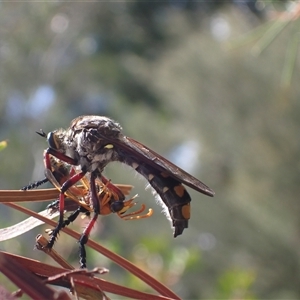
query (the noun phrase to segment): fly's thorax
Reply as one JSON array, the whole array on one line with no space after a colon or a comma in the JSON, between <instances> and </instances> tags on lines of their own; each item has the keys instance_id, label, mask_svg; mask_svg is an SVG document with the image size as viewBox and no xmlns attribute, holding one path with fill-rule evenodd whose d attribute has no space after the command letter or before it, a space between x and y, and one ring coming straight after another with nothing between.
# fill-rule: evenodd
<instances>
[{"instance_id":1,"label":"fly's thorax","mask_svg":"<svg viewBox=\"0 0 300 300\"><path fill-rule=\"evenodd\" d=\"M79 163L81 170L83 170L87 172L93 172L97 170L98 170L98 173L101 174L104 168L107 164L110 161L102 160L102 157L94 157L93 156L94 160L91 160L90 157L85 156L81 156L79 159Z\"/></svg>"},{"instance_id":2,"label":"fly's thorax","mask_svg":"<svg viewBox=\"0 0 300 300\"><path fill-rule=\"evenodd\" d=\"M71 122L70 130L71 130L75 133L79 132L80 131L89 131L91 132L99 138L103 137L112 138L117 138L118 134L122 131L122 127L116 122L109 118L104 116L88 115L86 116L81 116L75 119Z\"/></svg>"},{"instance_id":3,"label":"fly's thorax","mask_svg":"<svg viewBox=\"0 0 300 300\"><path fill-rule=\"evenodd\" d=\"M97 170L95 169L102 170L109 162L113 161L118 160L118 154L116 150L114 144L110 143L110 139L105 136L99 128L81 128L81 130L71 131L78 127L72 127L73 129L70 128L69 131L72 135L69 139L73 142L71 149L75 148L75 154L78 154L79 164L83 170L90 172ZM101 132L101 135L98 133Z\"/></svg>"}]
</instances>

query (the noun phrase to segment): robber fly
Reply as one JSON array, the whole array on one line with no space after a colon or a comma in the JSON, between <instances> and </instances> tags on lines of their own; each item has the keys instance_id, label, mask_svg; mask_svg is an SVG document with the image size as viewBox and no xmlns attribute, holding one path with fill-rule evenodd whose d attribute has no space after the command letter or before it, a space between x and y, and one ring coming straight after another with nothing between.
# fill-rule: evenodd
<instances>
[{"instance_id":1,"label":"robber fly","mask_svg":"<svg viewBox=\"0 0 300 300\"><path fill-rule=\"evenodd\" d=\"M96 217L101 211L101 207L97 197L96 179L98 178L106 184L102 173L106 165L111 162L116 161L127 164L133 168L144 177L158 194L167 207L171 218L174 229L174 237L182 234L183 230L188 227L188 221L190 217L190 205L191 199L183 184L187 185L197 191L212 197L214 193L210 188L200 181L166 159L144 145L133 139L123 135L121 126L116 122L104 116L91 116L80 116L72 121L70 127L66 130L61 129L50 132L47 137L49 146L45 151L44 157L46 166L45 174L48 180L52 173L50 157L53 156L66 163L75 166L79 166L80 170L73 175L61 185L59 200L60 204L60 215L63 215L64 199L64 193L71 187L88 174L89 174L89 188L94 210L94 216L91 222L91 226L95 224ZM85 268L85 253L84 246L86 242L85 236L79 240L81 255L81 266Z\"/></svg>"}]
</instances>

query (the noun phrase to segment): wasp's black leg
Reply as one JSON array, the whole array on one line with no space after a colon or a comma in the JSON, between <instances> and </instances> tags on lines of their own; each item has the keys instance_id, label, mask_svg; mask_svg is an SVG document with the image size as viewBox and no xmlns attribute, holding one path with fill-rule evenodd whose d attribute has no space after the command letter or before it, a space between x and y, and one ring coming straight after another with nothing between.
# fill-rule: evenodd
<instances>
[{"instance_id":1,"label":"wasp's black leg","mask_svg":"<svg viewBox=\"0 0 300 300\"><path fill-rule=\"evenodd\" d=\"M45 183L49 181L48 178L44 178L44 179L37 181L21 188L21 190L25 190L24 191L36 188Z\"/></svg>"}]
</instances>

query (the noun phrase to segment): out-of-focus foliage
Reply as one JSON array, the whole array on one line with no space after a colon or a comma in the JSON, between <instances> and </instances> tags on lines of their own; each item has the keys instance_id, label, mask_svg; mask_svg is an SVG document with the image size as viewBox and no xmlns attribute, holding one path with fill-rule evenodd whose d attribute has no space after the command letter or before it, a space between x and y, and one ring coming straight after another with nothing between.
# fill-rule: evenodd
<instances>
[{"instance_id":1,"label":"out-of-focus foliage","mask_svg":"<svg viewBox=\"0 0 300 300\"><path fill-rule=\"evenodd\" d=\"M299 49L299 41L298 30L300 22L300 10L299 1L291 1L275 13L273 10L273 16L267 21L262 24L262 25L255 28L235 41L230 43L232 48L248 45L254 41L254 45L251 48L251 53L256 56L260 55L265 50L277 39L280 34L285 34L288 36L288 40L286 44L285 56L283 60L284 61L281 78L281 86L283 90L288 91L292 83L293 75L297 65L297 60Z\"/></svg>"},{"instance_id":2,"label":"out-of-focus foliage","mask_svg":"<svg viewBox=\"0 0 300 300\"><path fill-rule=\"evenodd\" d=\"M218 294L216 297L218 299L256 299L252 292L249 292L254 282L256 277L253 273L242 270L242 271L234 269L235 270L227 270L224 274L220 276L219 281L217 288Z\"/></svg>"},{"instance_id":3,"label":"out-of-focus foliage","mask_svg":"<svg viewBox=\"0 0 300 300\"><path fill-rule=\"evenodd\" d=\"M18 189L29 182L43 178L43 151L48 144L34 132L41 128L48 131L67 126L74 117L84 114L108 115L122 124L124 132L164 155L202 180L217 192L215 198L211 199L190 190L192 198L192 215L189 226L182 236L173 240L170 226L152 194L130 169L113 164L106 171L106 176L116 183L133 184L141 202L155 210L153 218L137 221L123 221L113 215L100 219L91 236L158 277L184 299L230 298L249 299L298 299L300 295L299 281L300 263L299 215L300 147L299 133L300 117L299 55L294 57L294 68L288 89L282 89L280 85L287 46L293 36L293 23L289 24L259 56L253 56L249 47L228 50L227 44L277 16L274 9L286 11L286 2L250 2L222 3L209 1L129 2L78 3L25 3L6 2L0 4L0 140L10 140L7 148L1 152L0 185L1 189ZM42 227L21 237L2 244L2 249L41 259L45 258L32 250L35 236L46 228ZM102 266L110 268L110 280L136 287L139 283L105 259L88 250L89 267ZM62 234L55 247L63 256L76 263L78 259L78 244ZM25 217L1 207L1 227L16 223ZM78 222L72 226L81 230L86 221ZM46 204L34 205L35 210L43 210Z\"/></svg>"},{"instance_id":4,"label":"out-of-focus foliage","mask_svg":"<svg viewBox=\"0 0 300 300\"><path fill-rule=\"evenodd\" d=\"M0 144L0 151L7 147L7 141L1 141Z\"/></svg>"}]
</instances>

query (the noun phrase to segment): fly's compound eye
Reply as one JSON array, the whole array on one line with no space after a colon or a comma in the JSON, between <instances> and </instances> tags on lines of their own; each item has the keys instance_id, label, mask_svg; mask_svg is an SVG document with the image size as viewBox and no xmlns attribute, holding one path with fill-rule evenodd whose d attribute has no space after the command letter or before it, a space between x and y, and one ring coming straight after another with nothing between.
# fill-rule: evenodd
<instances>
[{"instance_id":1,"label":"fly's compound eye","mask_svg":"<svg viewBox=\"0 0 300 300\"><path fill-rule=\"evenodd\" d=\"M59 149L59 145L57 137L55 133L53 132L49 132L47 138L48 143L50 147L51 148L55 149Z\"/></svg>"},{"instance_id":2,"label":"fly's compound eye","mask_svg":"<svg viewBox=\"0 0 300 300\"><path fill-rule=\"evenodd\" d=\"M111 203L110 208L113 213L120 212L124 207L124 202L122 201L115 201Z\"/></svg>"}]
</instances>

